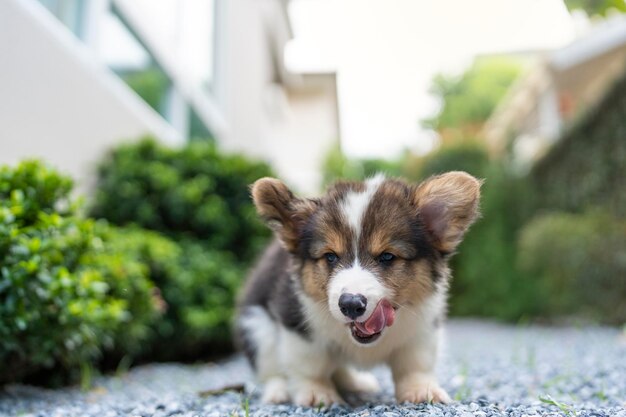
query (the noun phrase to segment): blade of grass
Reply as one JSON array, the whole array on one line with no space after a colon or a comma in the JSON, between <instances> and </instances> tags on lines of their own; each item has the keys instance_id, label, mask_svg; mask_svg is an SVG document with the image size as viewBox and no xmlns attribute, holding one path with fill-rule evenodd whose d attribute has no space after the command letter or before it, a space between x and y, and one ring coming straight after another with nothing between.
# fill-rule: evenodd
<instances>
[{"instance_id":1,"label":"blade of grass","mask_svg":"<svg viewBox=\"0 0 626 417\"><path fill-rule=\"evenodd\" d=\"M572 406L569 405L556 400L549 395L539 396L539 400L544 403L552 405L558 407L566 416L571 417L576 417L577 413L573 410Z\"/></svg>"}]
</instances>

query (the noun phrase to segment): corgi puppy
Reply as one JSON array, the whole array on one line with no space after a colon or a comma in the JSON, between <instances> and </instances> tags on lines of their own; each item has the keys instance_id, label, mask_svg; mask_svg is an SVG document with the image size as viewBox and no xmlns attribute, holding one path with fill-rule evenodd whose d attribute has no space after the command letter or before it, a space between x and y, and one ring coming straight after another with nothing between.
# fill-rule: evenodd
<instances>
[{"instance_id":1,"label":"corgi puppy","mask_svg":"<svg viewBox=\"0 0 626 417\"><path fill-rule=\"evenodd\" d=\"M441 330L446 313L446 299L450 273L447 263L466 232L477 217L481 182L465 172L449 172L426 180L420 184L411 184L379 175L363 182L337 182L321 198L297 198L282 181L270 178L259 179L252 187L252 197L258 213L275 233L277 239L270 245L251 274L241 295L236 322L236 337L264 386L262 400L271 403L292 402L306 407L343 402L339 391L375 392L379 385L373 375L357 369L384 363L391 368L397 402L449 402L451 397L439 386L434 373Z\"/></svg>"}]
</instances>

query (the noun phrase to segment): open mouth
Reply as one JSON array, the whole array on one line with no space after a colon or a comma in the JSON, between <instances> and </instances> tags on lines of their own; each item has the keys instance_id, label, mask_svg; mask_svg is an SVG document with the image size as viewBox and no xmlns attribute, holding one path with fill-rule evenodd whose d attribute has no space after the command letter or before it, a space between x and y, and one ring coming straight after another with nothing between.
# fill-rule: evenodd
<instances>
[{"instance_id":1,"label":"open mouth","mask_svg":"<svg viewBox=\"0 0 626 417\"><path fill-rule=\"evenodd\" d=\"M374 342L380 337L385 327L392 325L395 319L395 310L389 301L382 299L378 304L368 319L363 322L354 321L349 324L352 336L358 343L367 344Z\"/></svg>"},{"instance_id":2,"label":"open mouth","mask_svg":"<svg viewBox=\"0 0 626 417\"><path fill-rule=\"evenodd\" d=\"M352 336L356 341L362 344L366 344L371 343L378 339L382 333L382 330L376 333L368 334L361 332L354 322L350 323L350 328Z\"/></svg>"}]
</instances>

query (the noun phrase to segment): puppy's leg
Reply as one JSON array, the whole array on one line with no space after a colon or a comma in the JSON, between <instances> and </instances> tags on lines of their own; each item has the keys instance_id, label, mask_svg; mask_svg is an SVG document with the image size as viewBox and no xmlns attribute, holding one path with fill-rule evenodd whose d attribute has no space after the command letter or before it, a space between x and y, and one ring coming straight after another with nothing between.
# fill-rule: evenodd
<instances>
[{"instance_id":1,"label":"puppy's leg","mask_svg":"<svg viewBox=\"0 0 626 417\"><path fill-rule=\"evenodd\" d=\"M439 333L436 331L426 337L408 343L393 354L389 361L394 381L396 398L398 402L411 402L415 403L428 402L449 403L451 400L448 394L438 384L434 371L436 363Z\"/></svg>"},{"instance_id":2,"label":"puppy's leg","mask_svg":"<svg viewBox=\"0 0 626 417\"><path fill-rule=\"evenodd\" d=\"M283 361L284 369L288 370L289 385L293 401L298 405L316 407L321 405L326 406L336 403L343 403L344 401L338 393L332 381L331 377L337 366L324 347L318 345L289 330L282 329L279 347L280 356Z\"/></svg>"},{"instance_id":3,"label":"puppy's leg","mask_svg":"<svg viewBox=\"0 0 626 417\"><path fill-rule=\"evenodd\" d=\"M263 393L261 399L262 403L275 403L273 404L285 403L289 401L289 397L287 385L287 381L284 377L280 376L272 376L265 380Z\"/></svg>"},{"instance_id":4,"label":"puppy's leg","mask_svg":"<svg viewBox=\"0 0 626 417\"><path fill-rule=\"evenodd\" d=\"M376 377L372 374L368 372L360 371L348 366L341 366L335 372L332 378L338 388L341 390L352 392L375 393L380 391L380 386Z\"/></svg>"},{"instance_id":5,"label":"puppy's leg","mask_svg":"<svg viewBox=\"0 0 626 417\"><path fill-rule=\"evenodd\" d=\"M237 320L237 327L238 337L248 358L255 369L258 381L264 384L263 393L260 400L265 403L282 403L290 401L285 374L278 356L277 343L279 336L280 326L268 314L266 310L259 306L252 306L245 309Z\"/></svg>"}]
</instances>

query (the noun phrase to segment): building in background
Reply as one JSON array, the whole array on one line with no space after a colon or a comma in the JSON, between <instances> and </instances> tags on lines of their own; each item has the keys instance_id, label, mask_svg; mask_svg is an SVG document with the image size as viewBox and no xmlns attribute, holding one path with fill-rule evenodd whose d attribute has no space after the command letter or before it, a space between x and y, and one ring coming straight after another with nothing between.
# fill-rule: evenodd
<instances>
[{"instance_id":1,"label":"building in background","mask_svg":"<svg viewBox=\"0 0 626 417\"><path fill-rule=\"evenodd\" d=\"M568 126L584 114L586 110L597 104L626 69L626 16L617 15L598 25L587 34L565 47L548 53L516 84L486 123L483 133L491 153L498 156L510 150L512 161L520 170L525 171L546 152Z\"/></svg>"},{"instance_id":2,"label":"building in background","mask_svg":"<svg viewBox=\"0 0 626 417\"><path fill-rule=\"evenodd\" d=\"M226 151L239 152L270 162L281 177L303 192L314 192L320 183L320 164L326 152L339 136L335 74L292 74L283 65L283 48L292 35L285 2L281 0L161 0L157 6L152 0L3 0L0 5L0 53L3 58L0 77L0 163L14 163L26 157L42 158L76 178L83 191L89 189L98 160L116 143L149 134L168 144L179 145L195 138L216 140Z\"/></svg>"},{"instance_id":3,"label":"building in background","mask_svg":"<svg viewBox=\"0 0 626 417\"><path fill-rule=\"evenodd\" d=\"M280 176L301 192L316 193L322 180L321 165L327 153L335 141L339 140L339 117L337 99L337 86L335 73L295 73L288 71L284 64L284 48L293 35L287 11L287 0L217 0L216 33L217 40L216 67L216 98L228 123L228 131L220 141L225 149L241 152L268 160Z\"/></svg>"}]
</instances>

